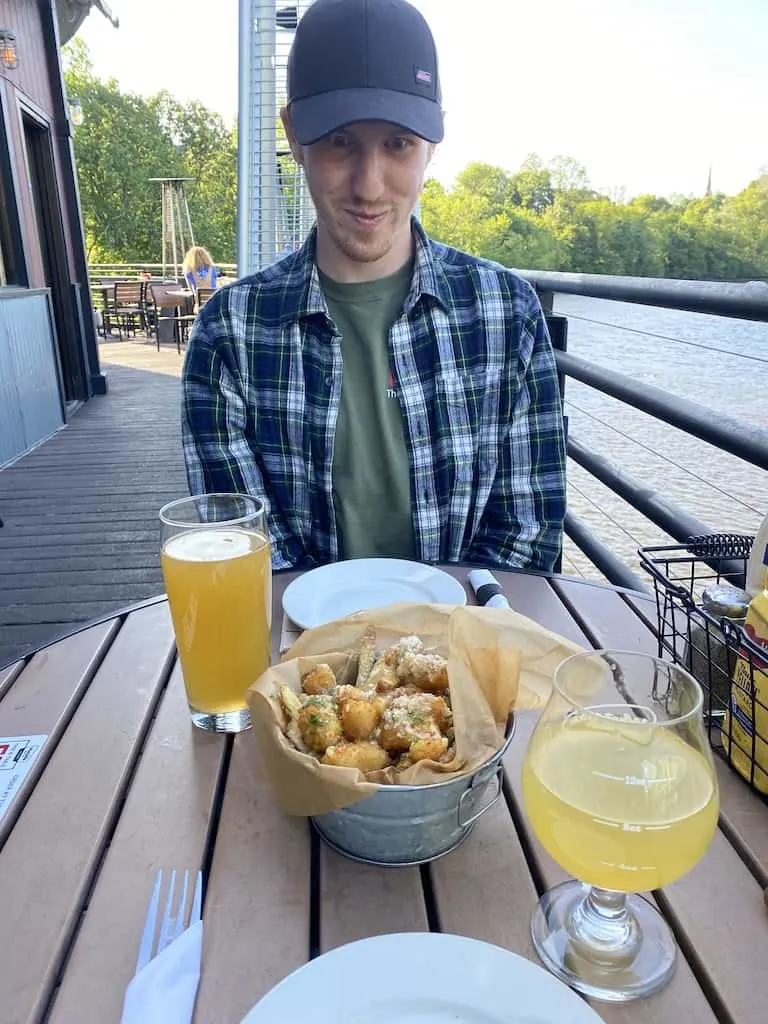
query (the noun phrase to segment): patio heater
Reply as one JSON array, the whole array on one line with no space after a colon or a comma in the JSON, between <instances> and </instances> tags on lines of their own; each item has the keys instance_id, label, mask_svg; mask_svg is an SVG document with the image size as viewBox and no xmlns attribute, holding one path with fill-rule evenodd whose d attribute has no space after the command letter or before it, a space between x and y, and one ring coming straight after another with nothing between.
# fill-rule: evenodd
<instances>
[{"instance_id":1,"label":"patio heater","mask_svg":"<svg viewBox=\"0 0 768 1024\"><path fill-rule=\"evenodd\" d=\"M302 244L314 221L314 212L302 173L291 157L279 120L279 112L286 99L287 58L298 21L313 0L239 0L239 51L238 188L237 247L239 277L254 272Z\"/></svg>"},{"instance_id":2,"label":"patio heater","mask_svg":"<svg viewBox=\"0 0 768 1024\"><path fill-rule=\"evenodd\" d=\"M194 180L190 178L149 178L150 182L161 182L162 222L162 278L170 276L177 279L181 277L181 267L185 253L195 242L189 209L184 187L184 182Z\"/></svg>"}]
</instances>

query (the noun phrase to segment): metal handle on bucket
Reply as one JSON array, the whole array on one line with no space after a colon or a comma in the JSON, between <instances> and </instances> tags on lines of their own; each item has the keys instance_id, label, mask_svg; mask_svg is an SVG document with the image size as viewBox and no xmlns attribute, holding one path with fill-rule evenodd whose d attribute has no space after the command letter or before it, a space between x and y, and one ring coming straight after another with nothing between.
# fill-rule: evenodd
<instances>
[{"instance_id":1,"label":"metal handle on bucket","mask_svg":"<svg viewBox=\"0 0 768 1024\"><path fill-rule=\"evenodd\" d=\"M469 788L462 793L458 805L458 824L460 828L465 828L472 824L497 802L502 792L502 783L503 767L499 765L491 778L478 776L473 779ZM478 810L465 817L466 811L472 812L476 802L495 781L495 790L491 798ZM469 808L464 808L467 800L471 801Z\"/></svg>"}]
</instances>

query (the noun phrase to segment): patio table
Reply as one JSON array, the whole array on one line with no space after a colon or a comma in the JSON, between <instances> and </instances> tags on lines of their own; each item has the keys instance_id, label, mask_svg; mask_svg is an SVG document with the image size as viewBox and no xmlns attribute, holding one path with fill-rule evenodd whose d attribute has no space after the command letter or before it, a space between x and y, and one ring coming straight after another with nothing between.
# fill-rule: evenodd
<instances>
[{"instance_id":1,"label":"patio table","mask_svg":"<svg viewBox=\"0 0 768 1024\"><path fill-rule=\"evenodd\" d=\"M25 661L0 669L0 737L36 736L41 749L0 820L0 898L4 938L0 975L3 1024L36 1021L106 1024L119 1020L125 986L132 975L149 897L157 868L203 868L205 880L203 968L195 1019L200 1024L235 1024L276 983L313 956L356 939L389 932L439 930L492 942L536 961L529 935L529 920L538 894L564 877L529 830L521 800L520 767L534 715L521 713L505 765L505 797L480 819L469 839L454 852L424 868L383 869L355 863L326 848L306 820L282 815L260 770L252 734L229 737L202 733L190 724L166 601L159 598L57 641ZM650 998L624 1005L593 1004L604 1022L634 1024L759 1024L768 1014L768 972L761 967L768 945L768 916L762 894L768 882L768 816L766 804L718 757L722 805L721 825L705 857L686 877L652 896L678 937L679 966L670 986ZM586 647L609 646L656 652L654 603L645 595L565 577L496 572L513 608ZM281 631L281 594L294 573L274 577L273 646L276 655ZM466 567L444 567L466 585Z\"/></svg>"}]
</instances>

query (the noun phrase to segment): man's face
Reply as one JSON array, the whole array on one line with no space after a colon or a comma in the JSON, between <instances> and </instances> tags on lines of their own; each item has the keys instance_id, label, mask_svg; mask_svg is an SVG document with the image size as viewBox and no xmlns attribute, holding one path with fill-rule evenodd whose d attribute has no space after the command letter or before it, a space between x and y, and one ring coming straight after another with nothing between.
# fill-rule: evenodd
<instances>
[{"instance_id":1,"label":"man's face","mask_svg":"<svg viewBox=\"0 0 768 1024\"><path fill-rule=\"evenodd\" d=\"M283 120L294 157L303 167L316 211L318 224L318 251L322 246L332 254L334 265L341 261L342 265L381 264L382 276L397 269L409 256L411 243L410 219L422 187L425 171L435 147L404 129L385 122L375 121L356 123L345 127L309 146L300 146L293 137L288 114L284 111Z\"/></svg>"}]
</instances>

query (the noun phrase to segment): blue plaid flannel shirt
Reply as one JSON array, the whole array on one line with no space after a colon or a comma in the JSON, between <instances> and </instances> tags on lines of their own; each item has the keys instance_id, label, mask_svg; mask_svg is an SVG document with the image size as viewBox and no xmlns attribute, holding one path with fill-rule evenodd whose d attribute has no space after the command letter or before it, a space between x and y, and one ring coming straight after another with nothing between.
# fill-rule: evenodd
<instances>
[{"instance_id":1,"label":"blue plaid flannel shirt","mask_svg":"<svg viewBox=\"0 0 768 1024\"><path fill-rule=\"evenodd\" d=\"M414 220L415 260L410 292L389 334L390 365L401 403L410 468L413 523L419 557L425 562L494 562L524 568L551 570L560 552L565 505L565 453L562 411L553 353L541 307L532 286L507 269L432 241ZM330 319L315 267L315 230L300 250L216 293L202 309L191 331L182 377L182 435L190 492L245 492L265 500L275 568L306 567L338 559L338 540L332 494L333 447L342 385L342 363L338 334Z\"/></svg>"}]
</instances>

